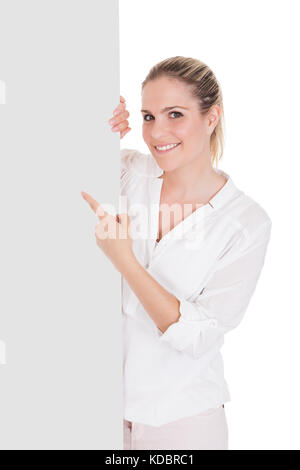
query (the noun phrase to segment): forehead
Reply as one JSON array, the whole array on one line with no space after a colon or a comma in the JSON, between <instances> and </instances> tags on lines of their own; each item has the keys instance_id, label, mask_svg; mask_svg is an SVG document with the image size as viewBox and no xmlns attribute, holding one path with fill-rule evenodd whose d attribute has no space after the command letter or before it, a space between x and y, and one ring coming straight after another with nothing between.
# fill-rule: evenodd
<instances>
[{"instance_id":1,"label":"forehead","mask_svg":"<svg viewBox=\"0 0 300 470\"><path fill-rule=\"evenodd\" d=\"M151 108L156 107L179 106L191 106L195 103L189 92L188 88L182 83L177 80L172 80L164 77L148 82L145 86L142 93L142 102L143 108L151 109Z\"/></svg>"}]
</instances>

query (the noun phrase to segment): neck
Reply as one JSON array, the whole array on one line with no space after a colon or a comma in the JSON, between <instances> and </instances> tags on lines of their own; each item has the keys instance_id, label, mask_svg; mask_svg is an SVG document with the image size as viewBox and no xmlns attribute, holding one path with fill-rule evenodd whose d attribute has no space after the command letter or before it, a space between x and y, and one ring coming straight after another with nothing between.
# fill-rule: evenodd
<instances>
[{"instance_id":1,"label":"neck","mask_svg":"<svg viewBox=\"0 0 300 470\"><path fill-rule=\"evenodd\" d=\"M160 178L162 178L164 182L163 184L169 195L174 195L175 199L186 200L192 200L196 199L201 200L205 200L217 186L220 190L220 184L225 185L226 179L215 171L212 166L210 160L203 160L198 158L196 162L192 161L184 166L171 171L164 171Z\"/></svg>"}]
</instances>

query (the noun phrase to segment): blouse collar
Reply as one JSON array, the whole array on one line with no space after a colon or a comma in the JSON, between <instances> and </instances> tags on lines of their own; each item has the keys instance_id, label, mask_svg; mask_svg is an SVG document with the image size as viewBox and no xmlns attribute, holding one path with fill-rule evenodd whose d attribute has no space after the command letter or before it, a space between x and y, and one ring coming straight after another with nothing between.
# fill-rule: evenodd
<instances>
[{"instance_id":1,"label":"blouse collar","mask_svg":"<svg viewBox=\"0 0 300 470\"><path fill-rule=\"evenodd\" d=\"M227 180L225 184L221 188L210 200L207 204L213 209L219 209L236 194L241 194L242 191L238 189L229 174L223 170L214 167L214 170L220 175L224 176ZM160 168L155 159L152 157L155 164L154 173L155 178L158 182L162 183L163 179L158 177L163 175L164 171Z\"/></svg>"}]
</instances>

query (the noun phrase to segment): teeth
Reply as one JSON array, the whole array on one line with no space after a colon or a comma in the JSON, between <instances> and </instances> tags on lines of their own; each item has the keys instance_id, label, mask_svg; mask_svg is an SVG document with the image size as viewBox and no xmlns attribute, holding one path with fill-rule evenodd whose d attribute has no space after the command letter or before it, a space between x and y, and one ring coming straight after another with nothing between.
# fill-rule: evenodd
<instances>
[{"instance_id":1,"label":"teeth","mask_svg":"<svg viewBox=\"0 0 300 470\"><path fill-rule=\"evenodd\" d=\"M180 144L169 144L165 146L157 146L155 147L159 150L167 150L171 148L175 147Z\"/></svg>"}]
</instances>

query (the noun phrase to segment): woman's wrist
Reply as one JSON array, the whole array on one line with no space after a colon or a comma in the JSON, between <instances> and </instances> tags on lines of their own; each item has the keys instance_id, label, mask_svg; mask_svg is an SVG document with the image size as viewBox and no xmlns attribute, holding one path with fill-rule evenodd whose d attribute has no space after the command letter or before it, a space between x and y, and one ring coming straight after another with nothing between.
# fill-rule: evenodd
<instances>
[{"instance_id":1,"label":"woman's wrist","mask_svg":"<svg viewBox=\"0 0 300 470\"><path fill-rule=\"evenodd\" d=\"M127 277L127 276L132 274L140 265L133 251L130 251L126 256L122 257L122 260L120 261L116 267L118 269L122 276Z\"/></svg>"}]
</instances>

